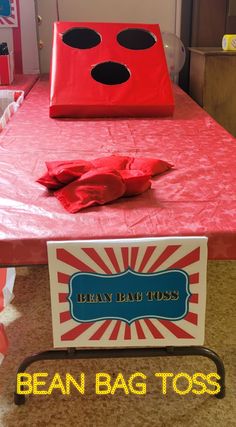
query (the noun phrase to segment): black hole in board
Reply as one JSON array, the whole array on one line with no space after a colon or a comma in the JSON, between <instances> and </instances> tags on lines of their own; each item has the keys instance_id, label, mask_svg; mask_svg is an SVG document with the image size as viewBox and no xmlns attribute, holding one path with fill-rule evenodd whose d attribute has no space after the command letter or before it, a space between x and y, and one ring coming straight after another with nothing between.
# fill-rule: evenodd
<instances>
[{"instance_id":1,"label":"black hole in board","mask_svg":"<svg viewBox=\"0 0 236 427\"><path fill-rule=\"evenodd\" d=\"M64 43L71 47L79 49L88 49L96 46L101 42L101 38L99 34L95 31L91 29L87 28L81 28L77 27L79 28L73 28L63 33L62 40Z\"/></svg>"},{"instance_id":2,"label":"black hole in board","mask_svg":"<svg viewBox=\"0 0 236 427\"><path fill-rule=\"evenodd\" d=\"M100 83L102 83L108 85L114 85L123 83L127 81L130 77L130 73L126 66L122 64L115 62L110 61L102 63L101 63L97 65L92 69L91 74L94 80L95 80Z\"/></svg>"},{"instance_id":3,"label":"black hole in board","mask_svg":"<svg viewBox=\"0 0 236 427\"><path fill-rule=\"evenodd\" d=\"M122 46L129 49L136 50L142 50L147 49L153 46L156 42L156 37L149 32L149 31L143 29L139 29L132 28L121 31L118 35L117 38L118 43Z\"/></svg>"}]
</instances>

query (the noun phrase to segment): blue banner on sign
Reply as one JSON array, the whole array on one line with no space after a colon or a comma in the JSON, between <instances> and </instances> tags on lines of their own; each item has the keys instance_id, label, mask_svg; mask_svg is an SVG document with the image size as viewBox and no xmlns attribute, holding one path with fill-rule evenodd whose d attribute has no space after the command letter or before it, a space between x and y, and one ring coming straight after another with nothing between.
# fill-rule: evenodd
<instances>
[{"instance_id":1,"label":"blue banner on sign","mask_svg":"<svg viewBox=\"0 0 236 427\"><path fill-rule=\"evenodd\" d=\"M71 277L69 284L69 294L68 298L70 305L70 310L72 318L79 322L89 322L110 319L122 320L130 324L138 319L147 318L157 318L171 320L180 320L188 314L190 293L189 288L189 276L184 270L166 270L162 272L148 274L144 273L138 273L129 269L124 272L112 275L78 272Z\"/></svg>"},{"instance_id":2,"label":"blue banner on sign","mask_svg":"<svg viewBox=\"0 0 236 427\"><path fill-rule=\"evenodd\" d=\"M10 0L0 0L0 16L9 17L11 14L11 7Z\"/></svg>"}]
</instances>

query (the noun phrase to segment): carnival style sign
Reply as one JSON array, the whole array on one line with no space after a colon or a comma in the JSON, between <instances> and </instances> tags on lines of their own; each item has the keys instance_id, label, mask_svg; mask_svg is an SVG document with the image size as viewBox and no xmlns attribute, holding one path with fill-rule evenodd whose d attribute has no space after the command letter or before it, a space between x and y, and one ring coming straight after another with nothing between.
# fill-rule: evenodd
<instances>
[{"instance_id":1,"label":"carnival style sign","mask_svg":"<svg viewBox=\"0 0 236 427\"><path fill-rule=\"evenodd\" d=\"M18 25L17 13L16 0L0 0L0 28L3 27L17 27Z\"/></svg>"},{"instance_id":2,"label":"carnival style sign","mask_svg":"<svg viewBox=\"0 0 236 427\"><path fill-rule=\"evenodd\" d=\"M207 239L202 237L154 238L48 242L48 252L51 294L54 347L127 347L185 345L202 345L204 341L206 290Z\"/></svg>"}]
</instances>

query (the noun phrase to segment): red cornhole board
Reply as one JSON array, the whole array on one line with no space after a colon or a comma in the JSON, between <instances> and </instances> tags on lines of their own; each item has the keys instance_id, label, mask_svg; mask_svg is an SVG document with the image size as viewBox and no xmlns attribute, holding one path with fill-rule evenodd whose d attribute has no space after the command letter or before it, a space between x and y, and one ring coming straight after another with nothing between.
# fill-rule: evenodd
<instances>
[{"instance_id":1,"label":"red cornhole board","mask_svg":"<svg viewBox=\"0 0 236 427\"><path fill-rule=\"evenodd\" d=\"M75 22L56 22L54 26L54 36L51 75L50 106L50 117L115 117L168 116L173 114L174 108L174 103L170 78L168 72L159 25L154 24L81 23Z\"/></svg>"}]
</instances>

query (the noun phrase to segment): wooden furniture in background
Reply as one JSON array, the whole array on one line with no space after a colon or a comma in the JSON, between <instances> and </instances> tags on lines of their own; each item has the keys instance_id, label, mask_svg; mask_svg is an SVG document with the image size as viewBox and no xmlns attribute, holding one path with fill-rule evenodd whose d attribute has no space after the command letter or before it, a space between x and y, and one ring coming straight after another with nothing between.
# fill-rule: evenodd
<instances>
[{"instance_id":1,"label":"wooden furniture in background","mask_svg":"<svg viewBox=\"0 0 236 427\"><path fill-rule=\"evenodd\" d=\"M236 65L236 52L230 51L224 51L220 48L206 48L190 48L191 55L190 66L190 96L199 104L218 122L226 129L236 137Z\"/></svg>"},{"instance_id":2,"label":"wooden furniture in background","mask_svg":"<svg viewBox=\"0 0 236 427\"><path fill-rule=\"evenodd\" d=\"M181 19L181 32L180 37L186 48L189 47L193 47L222 46L222 39L224 34L236 34L236 0L182 0ZM179 83L182 88L189 93L189 77L190 59L189 51L186 49L186 61L179 77Z\"/></svg>"}]
</instances>

